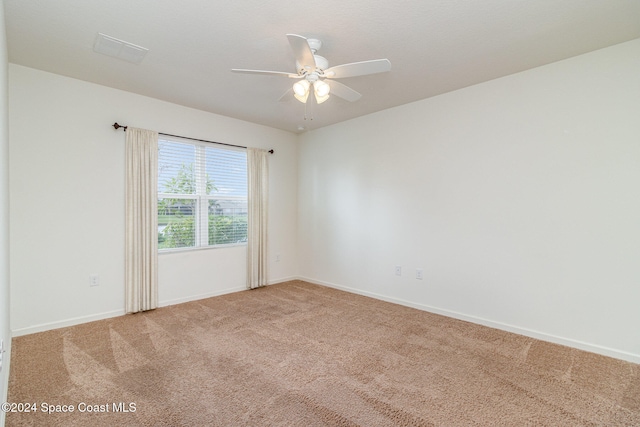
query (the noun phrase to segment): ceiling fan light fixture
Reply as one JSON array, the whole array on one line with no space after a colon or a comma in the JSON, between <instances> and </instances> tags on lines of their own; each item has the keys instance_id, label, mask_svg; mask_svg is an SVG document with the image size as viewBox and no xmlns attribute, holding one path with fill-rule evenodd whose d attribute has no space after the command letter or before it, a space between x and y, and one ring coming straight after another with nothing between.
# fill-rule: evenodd
<instances>
[{"instance_id":1,"label":"ceiling fan light fixture","mask_svg":"<svg viewBox=\"0 0 640 427\"><path fill-rule=\"evenodd\" d=\"M232 69L233 72L249 74L283 76L294 79L300 79L279 100L290 97L292 90L296 100L306 104L310 93L312 84L315 99L318 104L323 103L330 97L330 93L340 98L350 102L358 101L361 97L359 93L345 85L332 79L352 77L387 72L392 68L389 59L379 59L349 63L330 67L327 59L317 54L322 44L320 40L308 38L294 34L287 34L290 46L294 54L296 71L295 73L280 71L276 71L241 69ZM323 79L331 79L330 85Z\"/></svg>"}]
</instances>

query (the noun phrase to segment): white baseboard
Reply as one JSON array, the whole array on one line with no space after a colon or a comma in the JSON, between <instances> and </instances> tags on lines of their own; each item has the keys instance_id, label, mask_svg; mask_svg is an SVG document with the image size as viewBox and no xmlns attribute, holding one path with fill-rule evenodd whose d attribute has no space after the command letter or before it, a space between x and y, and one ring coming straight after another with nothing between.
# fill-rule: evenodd
<instances>
[{"instance_id":1,"label":"white baseboard","mask_svg":"<svg viewBox=\"0 0 640 427\"><path fill-rule=\"evenodd\" d=\"M247 290L246 286L239 286L209 293L202 294L181 298L170 300L163 301L159 302L159 307L163 307L173 305L194 301L208 298L242 291ZM268 285L276 284L285 282L293 280L299 280L299 277L295 276L291 276L277 279L269 280Z\"/></svg>"},{"instance_id":2,"label":"white baseboard","mask_svg":"<svg viewBox=\"0 0 640 427\"><path fill-rule=\"evenodd\" d=\"M305 277L299 277L296 279L315 284L329 287L405 306L477 324L541 340L574 348L639 364L640 364L640 355L614 349L598 345L558 336L515 326L482 318L418 303L365 291Z\"/></svg>"},{"instance_id":3,"label":"white baseboard","mask_svg":"<svg viewBox=\"0 0 640 427\"><path fill-rule=\"evenodd\" d=\"M279 284L277 283L282 283L295 280L304 280L297 276L288 276L290 277L286 277L275 279L269 280L268 285Z\"/></svg>"},{"instance_id":4,"label":"white baseboard","mask_svg":"<svg viewBox=\"0 0 640 427\"><path fill-rule=\"evenodd\" d=\"M77 317L54 322L45 323L24 328L16 329L12 330L12 336L15 337L61 328L104 319L120 316L125 314L125 310L123 309L93 315Z\"/></svg>"},{"instance_id":5,"label":"white baseboard","mask_svg":"<svg viewBox=\"0 0 640 427\"><path fill-rule=\"evenodd\" d=\"M240 287L234 287L216 291L208 293L195 295L181 298L174 299L170 300L160 301L158 307L164 307L184 303L208 298L246 290L246 287L242 286Z\"/></svg>"}]
</instances>

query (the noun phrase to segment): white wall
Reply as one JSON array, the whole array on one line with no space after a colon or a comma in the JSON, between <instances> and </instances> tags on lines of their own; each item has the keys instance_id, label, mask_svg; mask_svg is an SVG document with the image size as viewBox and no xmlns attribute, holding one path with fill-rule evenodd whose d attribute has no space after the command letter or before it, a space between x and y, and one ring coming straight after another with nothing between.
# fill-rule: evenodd
<instances>
[{"instance_id":1,"label":"white wall","mask_svg":"<svg viewBox=\"0 0 640 427\"><path fill-rule=\"evenodd\" d=\"M299 245L300 273L306 279L605 354L640 362L640 129L640 39L581 56L310 132L301 138L299 169ZM424 268L424 280L415 280L415 268ZM394 265L403 267L403 276L394 276Z\"/></svg>"},{"instance_id":2,"label":"white wall","mask_svg":"<svg viewBox=\"0 0 640 427\"><path fill-rule=\"evenodd\" d=\"M4 1L0 0L0 337L3 341L6 351L2 356L2 369L0 373L0 403L6 401L8 382L11 337L9 317L9 214L9 147L8 134L7 69L8 65L4 13ZM5 414L0 410L0 426L4 425Z\"/></svg>"},{"instance_id":3,"label":"white wall","mask_svg":"<svg viewBox=\"0 0 640 427\"><path fill-rule=\"evenodd\" d=\"M296 243L297 157L296 135L286 132L192 109L97 85L12 64L9 66L11 219L11 327L16 335L122 314L124 305L124 132L114 130L111 126L114 122L174 134L241 145L274 149L276 153L270 157L270 195L269 249L272 255L269 266L272 283L297 275ZM162 305L189 300L245 288L245 246L159 255L159 298ZM100 287L89 287L89 274L100 274ZM281 262L275 262L275 252L281 253Z\"/></svg>"}]
</instances>

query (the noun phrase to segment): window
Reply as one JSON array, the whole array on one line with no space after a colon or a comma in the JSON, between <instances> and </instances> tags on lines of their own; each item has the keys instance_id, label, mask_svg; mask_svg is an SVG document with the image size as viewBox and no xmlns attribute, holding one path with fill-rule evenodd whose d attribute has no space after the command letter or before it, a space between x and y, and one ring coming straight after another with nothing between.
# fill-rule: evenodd
<instances>
[{"instance_id":1,"label":"window","mask_svg":"<svg viewBox=\"0 0 640 427\"><path fill-rule=\"evenodd\" d=\"M158 143L158 246L161 251L178 249L212 247L223 245L246 244L247 236L247 170L246 151L237 150L179 140L160 139Z\"/></svg>"}]
</instances>

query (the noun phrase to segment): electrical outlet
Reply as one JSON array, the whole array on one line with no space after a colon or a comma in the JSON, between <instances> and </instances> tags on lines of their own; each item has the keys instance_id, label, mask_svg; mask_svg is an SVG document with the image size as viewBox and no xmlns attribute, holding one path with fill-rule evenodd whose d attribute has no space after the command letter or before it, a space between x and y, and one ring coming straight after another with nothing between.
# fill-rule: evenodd
<instances>
[{"instance_id":1,"label":"electrical outlet","mask_svg":"<svg viewBox=\"0 0 640 427\"><path fill-rule=\"evenodd\" d=\"M89 277L89 283L90 287L100 286L99 285L99 275L95 274L91 274Z\"/></svg>"},{"instance_id":2,"label":"electrical outlet","mask_svg":"<svg viewBox=\"0 0 640 427\"><path fill-rule=\"evenodd\" d=\"M416 269L416 279L421 280L423 279L423 269Z\"/></svg>"},{"instance_id":3,"label":"electrical outlet","mask_svg":"<svg viewBox=\"0 0 640 427\"><path fill-rule=\"evenodd\" d=\"M402 275L402 271L401 266L395 266L395 275L400 276Z\"/></svg>"}]
</instances>

